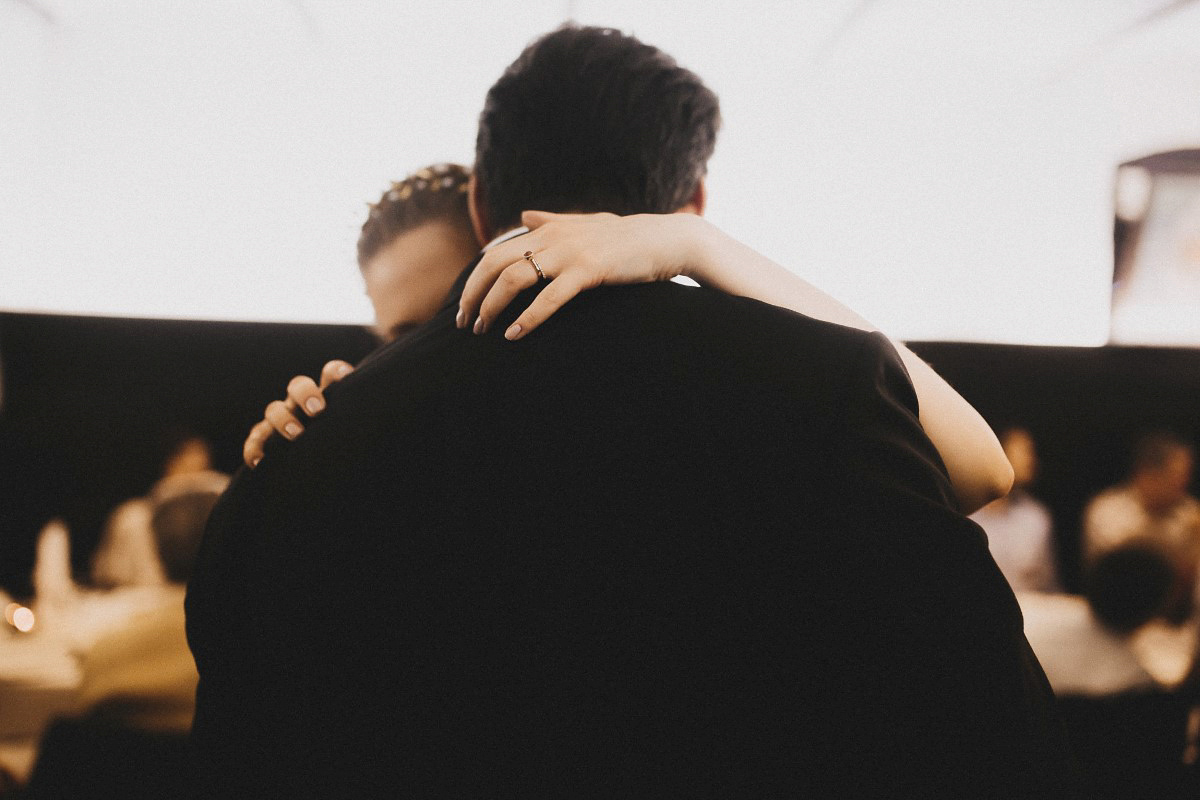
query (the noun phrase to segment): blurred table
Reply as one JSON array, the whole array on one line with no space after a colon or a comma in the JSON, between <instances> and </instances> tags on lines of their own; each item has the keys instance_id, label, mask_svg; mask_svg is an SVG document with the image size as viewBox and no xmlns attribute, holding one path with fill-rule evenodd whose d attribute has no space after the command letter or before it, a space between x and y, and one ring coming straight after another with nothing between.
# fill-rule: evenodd
<instances>
[{"instance_id":1,"label":"blurred table","mask_svg":"<svg viewBox=\"0 0 1200 800\"><path fill-rule=\"evenodd\" d=\"M43 636L38 631L20 635L10 628L8 633L0 633L0 763L24 780L32 767L41 734L53 719L76 711L76 695L81 677L78 660L60 638Z\"/></svg>"},{"instance_id":2,"label":"blurred table","mask_svg":"<svg viewBox=\"0 0 1200 800\"><path fill-rule=\"evenodd\" d=\"M105 592L81 591L53 608L34 606L37 617L34 629L28 633L20 633L0 619L0 763L22 780L28 776L36 757L38 742L49 723L57 717L79 712L77 696L81 681L81 657L103 635L120 627L140 611L152 608L159 602L162 590L157 587L136 587Z\"/></svg>"}]
</instances>

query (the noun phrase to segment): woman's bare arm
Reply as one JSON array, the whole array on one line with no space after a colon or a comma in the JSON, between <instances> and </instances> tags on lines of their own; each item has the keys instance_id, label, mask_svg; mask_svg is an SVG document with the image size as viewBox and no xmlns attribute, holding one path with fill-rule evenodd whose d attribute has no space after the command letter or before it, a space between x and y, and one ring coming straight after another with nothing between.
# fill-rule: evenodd
<instances>
[{"instance_id":1,"label":"woman's bare arm","mask_svg":"<svg viewBox=\"0 0 1200 800\"><path fill-rule=\"evenodd\" d=\"M537 272L523 255L529 251L550 281L504 334L512 340L526 335L582 290L601 285L656 281L683 274L706 286L780 306L825 321L869 331L877 330L867 320L787 269L693 214L615 216L610 214L577 215L528 212L522 218L532 233L500 244L485 255L467 283L460 306L459 325L464 328L478 314L474 329L482 332L518 292L538 282ZM1013 470L992 430L975 409L942 378L902 343L892 340L910 374L918 398L921 424L944 460L960 509L967 514L1006 494L1012 486Z\"/></svg>"}]
</instances>

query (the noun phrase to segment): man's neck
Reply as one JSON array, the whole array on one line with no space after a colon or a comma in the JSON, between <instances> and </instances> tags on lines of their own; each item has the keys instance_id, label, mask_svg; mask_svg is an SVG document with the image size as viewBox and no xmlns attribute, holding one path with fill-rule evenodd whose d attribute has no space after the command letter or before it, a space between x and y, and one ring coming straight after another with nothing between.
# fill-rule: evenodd
<instances>
[{"instance_id":1,"label":"man's neck","mask_svg":"<svg viewBox=\"0 0 1200 800\"><path fill-rule=\"evenodd\" d=\"M508 230L498 235L482 247L481 252L485 252L497 245L503 242L522 234L529 232L529 228L524 226L520 226Z\"/></svg>"}]
</instances>

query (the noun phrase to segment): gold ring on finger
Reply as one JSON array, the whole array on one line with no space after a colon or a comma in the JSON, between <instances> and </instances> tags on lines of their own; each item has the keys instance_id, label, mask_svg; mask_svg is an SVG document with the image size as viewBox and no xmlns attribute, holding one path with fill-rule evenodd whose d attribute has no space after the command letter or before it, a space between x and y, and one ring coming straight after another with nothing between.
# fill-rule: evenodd
<instances>
[{"instance_id":1,"label":"gold ring on finger","mask_svg":"<svg viewBox=\"0 0 1200 800\"><path fill-rule=\"evenodd\" d=\"M527 260L534 268L538 276L539 280L548 280L546 275L536 261L532 251L526 251L523 256L524 260Z\"/></svg>"}]
</instances>

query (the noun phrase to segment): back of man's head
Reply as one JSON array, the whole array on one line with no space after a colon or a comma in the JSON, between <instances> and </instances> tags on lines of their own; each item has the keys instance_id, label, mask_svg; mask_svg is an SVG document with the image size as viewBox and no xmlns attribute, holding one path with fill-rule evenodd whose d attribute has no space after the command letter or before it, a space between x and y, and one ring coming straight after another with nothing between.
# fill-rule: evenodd
<instances>
[{"instance_id":1,"label":"back of man's head","mask_svg":"<svg viewBox=\"0 0 1200 800\"><path fill-rule=\"evenodd\" d=\"M1190 452L1190 447L1184 440L1172 433L1164 431L1156 431L1142 436L1134 443L1131 473L1135 475L1163 470L1177 454Z\"/></svg>"},{"instance_id":2,"label":"back of man's head","mask_svg":"<svg viewBox=\"0 0 1200 800\"><path fill-rule=\"evenodd\" d=\"M1191 446L1174 434L1159 432L1143 436L1135 445L1131 479L1145 509L1152 514L1165 513L1185 499L1192 478L1193 462L1194 458Z\"/></svg>"},{"instance_id":3,"label":"back of man's head","mask_svg":"<svg viewBox=\"0 0 1200 800\"><path fill-rule=\"evenodd\" d=\"M154 486L150 494L152 508L151 527L164 572L169 582L183 585L190 579L206 524L211 511L229 481L228 475L206 470L165 477Z\"/></svg>"},{"instance_id":4,"label":"back of man's head","mask_svg":"<svg viewBox=\"0 0 1200 800\"><path fill-rule=\"evenodd\" d=\"M1150 543L1132 542L1112 550L1100 557L1087 574L1085 582L1085 594L1095 616L1104 626L1119 634L1131 633L1165 611L1178 577L1169 559Z\"/></svg>"},{"instance_id":5,"label":"back of man's head","mask_svg":"<svg viewBox=\"0 0 1200 800\"><path fill-rule=\"evenodd\" d=\"M531 209L554 211L607 211L619 214L673 212L687 205L704 175L720 123L718 99L695 74L681 67L667 54L617 30L567 25L531 43L490 89L480 118L475 165L482 211L490 231L499 232L518 225L521 211Z\"/></svg>"}]
</instances>

